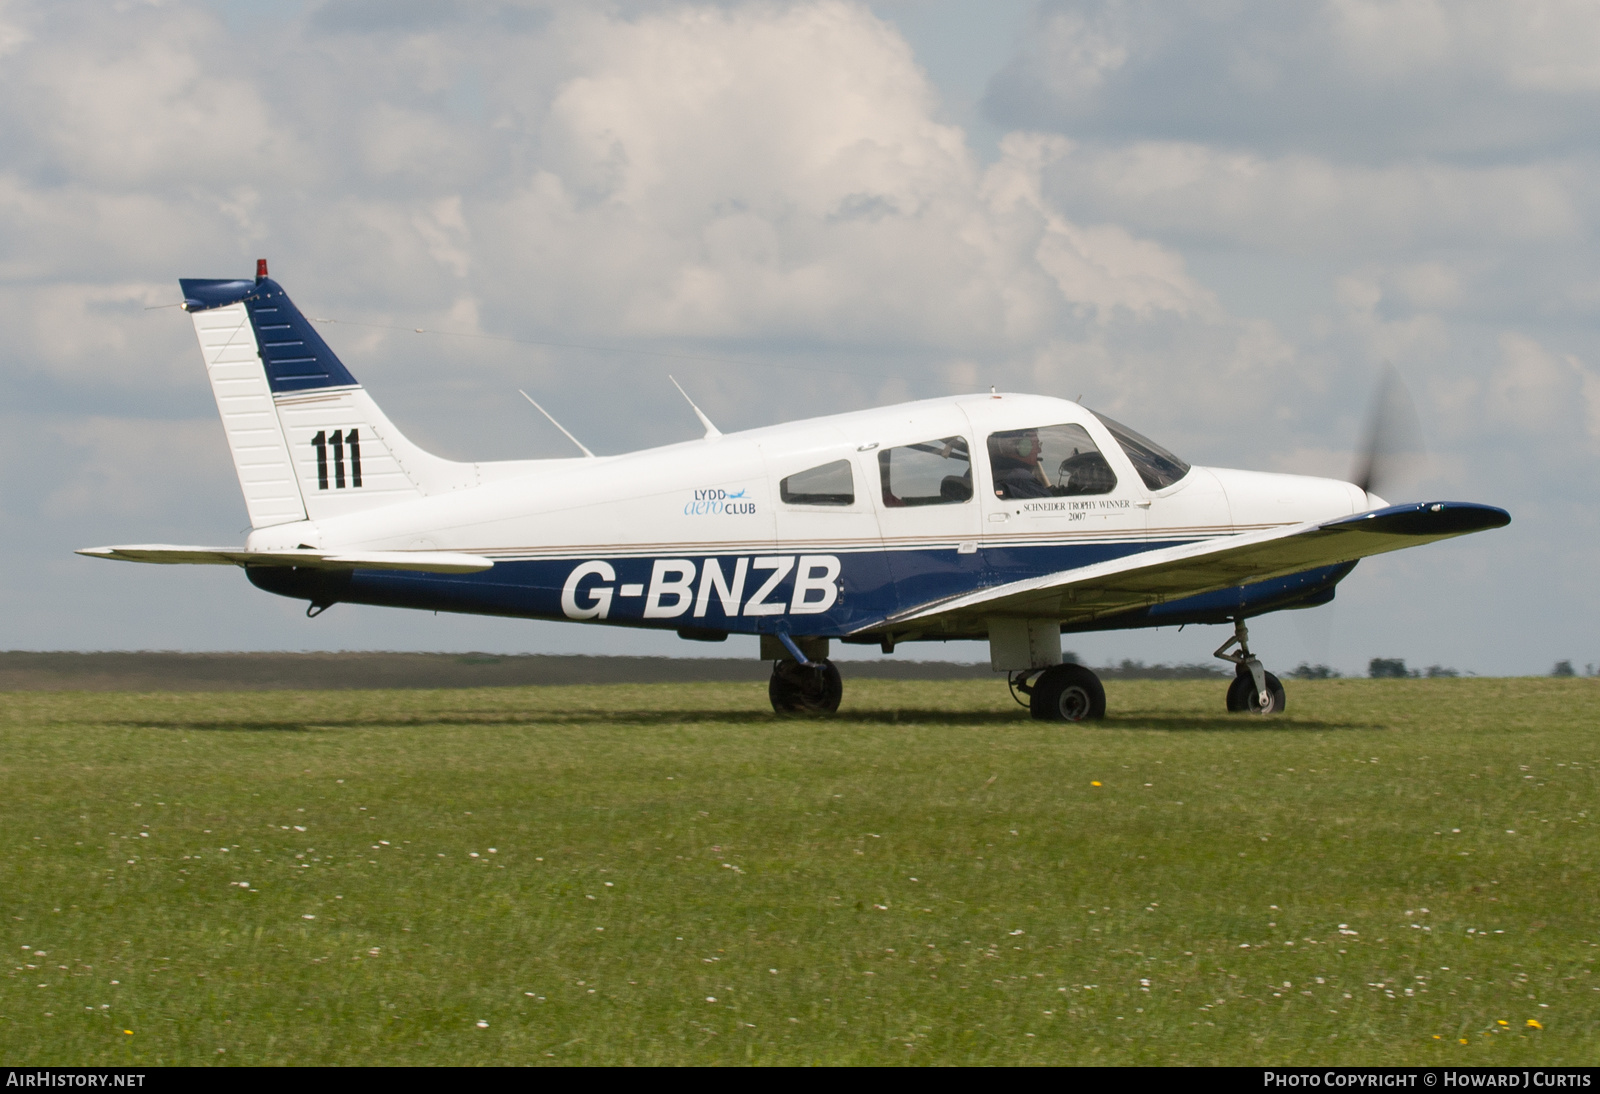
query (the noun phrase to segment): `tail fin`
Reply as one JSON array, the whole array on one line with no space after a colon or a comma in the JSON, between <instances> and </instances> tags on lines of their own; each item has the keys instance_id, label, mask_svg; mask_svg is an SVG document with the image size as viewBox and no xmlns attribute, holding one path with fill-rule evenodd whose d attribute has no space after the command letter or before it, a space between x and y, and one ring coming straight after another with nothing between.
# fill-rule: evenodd
<instances>
[{"instance_id":1,"label":"tail fin","mask_svg":"<svg viewBox=\"0 0 1600 1094\"><path fill-rule=\"evenodd\" d=\"M265 260L259 261L256 280L180 279L185 310L191 313L253 527L257 528L306 519L317 520L476 485L479 465L443 460L410 443L391 423L275 281L267 277Z\"/></svg>"}]
</instances>

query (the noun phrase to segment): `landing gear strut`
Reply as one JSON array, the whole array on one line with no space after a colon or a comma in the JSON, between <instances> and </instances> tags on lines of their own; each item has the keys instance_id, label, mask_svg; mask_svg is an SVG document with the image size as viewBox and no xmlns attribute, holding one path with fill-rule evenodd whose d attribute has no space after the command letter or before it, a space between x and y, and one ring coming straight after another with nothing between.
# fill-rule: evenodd
<instances>
[{"instance_id":1,"label":"landing gear strut","mask_svg":"<svg viewBox=\"0 0 1600 1094\"><path fill-rule=\"evenodd\" d=\"M1227 691L1226 704L1228 712L1246 712L1264 714L1280 713L1285 709L1286 697L1282 683L1274 674L1265 671L1259 659L1252 654L1248 646L1248 630L1242 617L1235 620L1235 633L1214 652L1214 657L1235 663L1236 674ZM1236 652L1228 652L1236 643L1239 648Z\"/></svg>"},{"instance_id":2,"label":"landing gear strut","mask_svg":"<svg viewBox=\"0 0 1600 1094\"><path fill-rule=\"evenodd\" d=\"M1105 691L1098 677L1090 669L1074 664L1061 664L1045 669L1035 677L1032 669L1011 674L1010 682L1014 697L1018 691L1028 697L1030 713L1036 720L1077 722L1103 719L1105 714Z\"/></svg>"}]
</instances>

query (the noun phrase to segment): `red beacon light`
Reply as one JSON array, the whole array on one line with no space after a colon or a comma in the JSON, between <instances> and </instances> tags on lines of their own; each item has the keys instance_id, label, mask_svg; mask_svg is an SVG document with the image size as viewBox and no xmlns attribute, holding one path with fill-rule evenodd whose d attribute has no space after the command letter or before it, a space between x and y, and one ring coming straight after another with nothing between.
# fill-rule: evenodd
<instances>
[{"instance_id":1,"label":"red beacon light","mask_svg":"<svg viewBox=\"0 0 1600 1094\"><path fill-rule=\"evenodd\" d=\"M266 258L258 258L256 265L256 278L258 281L268 278L268 267Z\"/></svg>"}]
</instances>

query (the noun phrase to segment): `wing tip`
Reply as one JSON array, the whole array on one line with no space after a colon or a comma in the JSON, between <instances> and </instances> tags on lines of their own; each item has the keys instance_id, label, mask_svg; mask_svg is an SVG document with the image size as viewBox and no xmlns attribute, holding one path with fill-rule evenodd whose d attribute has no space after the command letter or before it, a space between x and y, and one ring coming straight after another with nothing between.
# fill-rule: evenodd
<instances>
[{"instance_id":1,"label":"wing tip","mask_svg":"<svg viewBox=\"0 0 1600 1094\"><path fill-rule=\"evenodd\" d=\"M1508 526L1512 517L1506 510L1485 504L1468 502L1435 501L1395 505L1331 522L1323 527L1344 528L1389 535L1442 537L1467 534Z\"/></svg>"}]
</instances>

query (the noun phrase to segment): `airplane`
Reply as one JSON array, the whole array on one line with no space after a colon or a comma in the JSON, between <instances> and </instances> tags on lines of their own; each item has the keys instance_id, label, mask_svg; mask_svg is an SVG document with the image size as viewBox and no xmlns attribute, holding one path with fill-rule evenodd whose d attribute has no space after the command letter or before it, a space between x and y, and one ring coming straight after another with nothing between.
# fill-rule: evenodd
<instances>
[{"instance_id":1,"label":"airplane","mask_svg":"<svg viewBox=\"0 0 1600 1094\"><path fill-rule=\"evenodd\" d=\"M841 704L842 682L829 643L877 645L886 655L905 643L986 639L992 667L1037 720L1077 722L1105 717L1105 689L1089 667L1063 662L1061 634L1191 624L1234 624L1216 655L1236 667L1224 701L1229 712L1281 713L1286 690L1250 647L1247 620L1271 612L1325 605L1362 557L1508 525L1508 512L1485 504L1443 501L1390 505L1364 482L1194 466L1118 421L1067 399L994 390L851 412L722 434L684 392L705 433L692 441L598 457L554 421L582 452L581 457L457 463L422 450L396 428L268 272L263 258L253 280L180 279L253 527L242 547L131 545L81 549L80 555L147 563L237 565L258 589L308 602L308 617L345 603L669 630L690 641L721 642L734 635L758 637L760 658L773 662L768 695L777 713L830 714Z\"/></svg>"}]
</instances>

